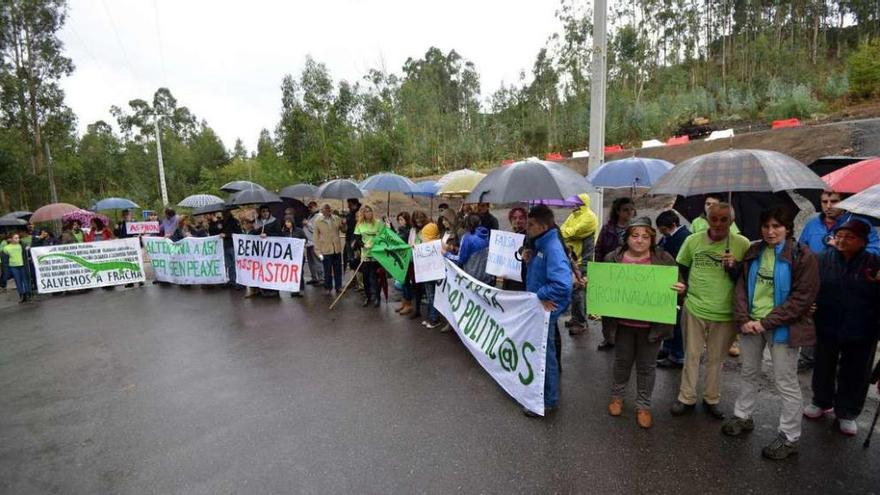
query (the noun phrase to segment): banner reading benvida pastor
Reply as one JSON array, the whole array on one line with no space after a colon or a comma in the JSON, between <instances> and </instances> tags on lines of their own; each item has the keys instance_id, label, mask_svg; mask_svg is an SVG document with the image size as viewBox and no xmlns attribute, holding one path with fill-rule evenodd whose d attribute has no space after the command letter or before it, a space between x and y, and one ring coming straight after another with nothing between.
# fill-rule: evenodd
<instances>
[{"instance_id":1,"label":"banner reading benvida pastor","mask_svg":"<svg viewBox=\"0 0 880 495\"><path fill-rule=\"evenodd\" d=\"M49 293L117 285L145 281L144 274L143 260L138 238L123 239L85 243L75 243L32 248L31 252L34 262L38 293Z\"/></svg>"},{"instance_id":2,"label":"banner reading benvida pastor","mask_svg":"<svg viewBox=\"0 0 880 495\"><path fill-rule=\"evenodd\" d=\"M159 281L185 285L192 284L221 284L227 281L222 240L218 235L209 237L188 237L175 242L163 237L143 237L146 252L149 256L155 279Z\"/></svg>"},{"instance_id":3,"label":"banner reading benvida pastor","mask_svg":"<svg viewBox=\"0 0 880 495\"><path fill-rule=\"evenodd\" d=\"M549 316L534 293L500 290L481 283L447 260L446 278L437 282L434 305L446 318L456 331L461 340L485 370L495 379L498 384L523 406L540 415L544 415L544 375Z\"/></svg>"},{"instance_id":4,"label":"banner reading benvida pastor","mask_svg":"<svg viewBox=\"0 0 880 495\"><path fill-rule=\"evenodd\" d=\"M233 242L235 258L236 282L249 287L257 287L266 289L296 292L300 290L304 244L304 240L300 239L284 237L263 237L252 235L243 235L233 234Z\"/></svg>"}]
</instances>

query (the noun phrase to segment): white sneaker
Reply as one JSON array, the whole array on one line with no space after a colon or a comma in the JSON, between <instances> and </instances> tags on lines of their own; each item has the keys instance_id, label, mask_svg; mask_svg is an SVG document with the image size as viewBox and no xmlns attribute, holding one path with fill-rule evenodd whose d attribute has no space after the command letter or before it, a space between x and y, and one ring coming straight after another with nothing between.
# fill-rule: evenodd
<instances>
[{"instance_id":1,"label":"white sneaker","mask_svg":"<svg viewBox=\"0 0 880 495\"><path fill-rule=\"evenodd\" d=\"M849 436L853 436L857 435L858 429L857 424L855 420L847 419L840 419L839 422L839 427L842 434Z\"/></svg>"},{"instance_id":2,"label":"white sneaker","mask_svg":"<svg viewBox=\"0 0 880 495\"><path fill-rule=\"evenodd\" d=\"M823 409L813 404L810 404L803 409L803 415L810 419L820 419L825 415L830 413L834 410L831 408L827 409Z\"/></svg>"}]
</instances>

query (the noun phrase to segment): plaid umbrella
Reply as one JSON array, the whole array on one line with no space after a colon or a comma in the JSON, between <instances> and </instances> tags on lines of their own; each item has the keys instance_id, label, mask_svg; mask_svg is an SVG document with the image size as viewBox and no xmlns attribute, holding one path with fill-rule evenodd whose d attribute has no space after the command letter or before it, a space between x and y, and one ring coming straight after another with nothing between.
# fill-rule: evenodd
<instances>
[{"instance_id":1,"label":"plaid umbrella","mask_svg":"<svg viewBox=\"0 0 880 495\"><path fill-rule=\"evenodd\" d=\"M837 204L836 207L854 213L870 216L876 218L880 218L880 184L877 184Z\"/></svg>"},{"instance_id":2,"label":"plaid umbrella","mask_svg":"<svg viewBox=\"0 0 880 495\"><path fill-rule=\"evenodd\" d=\"M765 150L727 150L698 156L682 162L660 178L650 192L654 194L670 194L690 196L715 192L772 192L797 189L818 189L823 190L828 187L823 180L800 161L781 153Z\"/></svg>"}]
</instances>

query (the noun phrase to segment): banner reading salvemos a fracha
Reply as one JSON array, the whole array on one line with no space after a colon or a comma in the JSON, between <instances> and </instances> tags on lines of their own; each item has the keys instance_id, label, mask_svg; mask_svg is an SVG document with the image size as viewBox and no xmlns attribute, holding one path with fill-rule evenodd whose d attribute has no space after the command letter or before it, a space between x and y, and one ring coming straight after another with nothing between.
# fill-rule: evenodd
<instances>
[{"instance_id":1,"label":"banner reading salvemos a fracha","mask_svg":"<svg viewBox=\"0 0 880 495\"><path fill-rule=\"evenodd\" d=\"M544 415L544 374L549 316L534 293L500 290L481 283L464 272L453 263L447 261L446 278L437 282L434 305L454 328L462 341L485 370L495 379L498 384L523 406L540 415Z\"/></svg>"},{"instance_id":2,"label":"banner reading salvemos a fracha","mask_svg":"<svg viewBox=\"0 0 880 495\"><path fill-rule=\"evenodd\" d=\"M222 240L219 236L202 237L188 237L175 242L163 237L143 237L145 249L150 259L156 281L185 285L194 284L218 284L225 283L227 279Z\"/></svg>"},{"instance_id":3,"label":"banner reading salvemos a fracha","mask_svg":"<svg viewBox=\"0 0 880 495\"><path fill-rule=\"evenodd\" d=\"M296 292L300 290L304 246L305 240L283 237L263 237L252 235L243 235L233 234L233 244L235 257L236 283L251 287L257 287L267 289Z\"/></svg>"},{"instance_id":4,"label":"banner reading salvemos a fracha","mask_svg":"<svg viewBox=\"0 0 880 495\"><path fill-rule=\"evenodd\" d=\"M138 238L123 239L85 243L76 243L32 248L31 253L33 258L38 292L47 293L110 286L145 281L144 274L143 260Z\"/></svg>"}]
</instances>

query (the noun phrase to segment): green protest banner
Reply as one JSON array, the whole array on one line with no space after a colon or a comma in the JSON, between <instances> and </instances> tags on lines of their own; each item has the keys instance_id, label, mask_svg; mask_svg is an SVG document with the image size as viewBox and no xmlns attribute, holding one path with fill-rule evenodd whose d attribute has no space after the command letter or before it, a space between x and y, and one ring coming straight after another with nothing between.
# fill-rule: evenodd
<instances>
[{"instance_id":1,"label":"green protest banner","mask_svg":"<svg viewBox=\"0 0 880 495\"><path fill-rule=\"evenodd\" d=\"M627 319L672 324L676 322L677 293L671 288L678 280L678 268L674 266L589 262L587 272L587 306L590 313Z\"/></svg>"},{"instance_id":2,"label":"green protest banner","mask_svg":"<svg viewBox=\"0 0 880 495\"><path fill-rule=\"evenodd\" d=\"M384 228L374 239L371 251L372 255L386 271L390 275L396 280L401 283L405 282L407 272L412 256L412 251L410 246L405 242L392 230L388 228Z\"/></svg>"}]
</instances>

